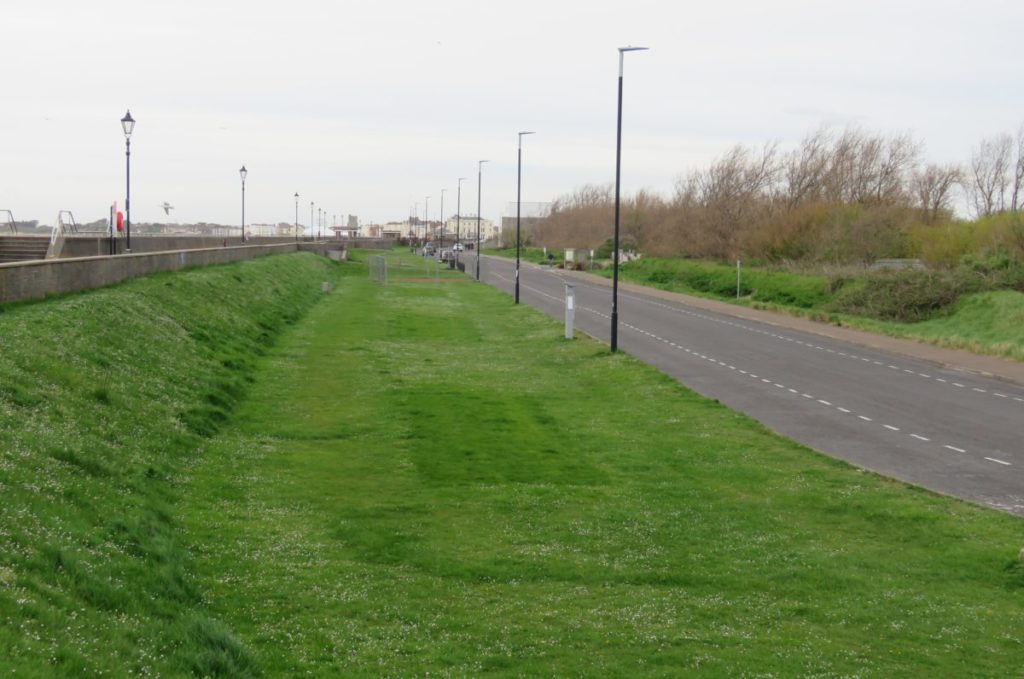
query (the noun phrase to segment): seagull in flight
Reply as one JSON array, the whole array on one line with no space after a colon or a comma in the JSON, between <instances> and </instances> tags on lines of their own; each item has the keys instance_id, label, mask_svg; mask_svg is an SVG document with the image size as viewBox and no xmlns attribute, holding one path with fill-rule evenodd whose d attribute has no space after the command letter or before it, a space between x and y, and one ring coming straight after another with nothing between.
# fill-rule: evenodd
<instances>
[{"instance_id":1,"label":"seagull in flight","mask_svg":"<svg viewBox=\"0 0 1024 679\"><path fill-rule=\"evenodd\" d=\"M158 206L160 207L165 211L165 215L169 215L171 210L175 207L169 204L169 203L165 201L162 205Z\"/></svg>"}]
</instances>

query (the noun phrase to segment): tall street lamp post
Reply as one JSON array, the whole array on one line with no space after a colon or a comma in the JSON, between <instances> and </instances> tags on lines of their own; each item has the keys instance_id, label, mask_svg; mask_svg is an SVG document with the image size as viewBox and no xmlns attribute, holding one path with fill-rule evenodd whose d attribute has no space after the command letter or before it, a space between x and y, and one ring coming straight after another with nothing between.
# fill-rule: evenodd
<instances>
[{"instance_id":1,"label":"tall street lamp post","mask_svg":"<svg viewBox=\"0 0 1024 679\"><path fill-rule=\"evenodd\" d=\"M241 218L242 228L242 238L241 236L242 243L246 243L245 226L245 182L247 174L247 171L244 165L240 168L239 172L241 179L241 191L242 205Z\"/></svg>"},{"instance_id":2,"label":"tall street lamp post","mask_svg":"<svg viewBox=\"0 0 1024 679\"><path fill-rule=\"evenodd\" d=\"M311 213L310 220L310 224L311 238L313 233L313 226L315 225L314 218L314 205L315 205L314 201L310 201L310 209Z\"/></svg>"},{"instance_id":3,"label":"tall street lamp post","mask_svg":"<svg viewBox=\"0 0 1024 679\"><path fill-rule=\"evenodd\" d=\"M459 177L457 181L457 201L456 224L456 245L460 245L461 243L460 221L461 217L461 182L467 178ZM458 262L459 256L459 249L456 247L456 259Z\"/></svg>"},{"instance_id":4,"label":"tall street lamp post","mask_svg":"<svg viewBox=\"0 0 1024 679\"><path fill-rule=\"evenodd\" d=\"M321 207L317 207L317 227L318 225L317 234L317 240L321 240L322 222L323 211Z\"/></svg>"},{"instance_id":5,"label":"tall street lamp post","mask_svg":"<svg viewBox=\"0 0 1024 679\"><path fill-rule=\"evenodd\" d=\"M298 243L298 217L299 199L299 195L297 192L294 194L295 202L295 213L294 234L295 242Z\"/></svg>"},{"instance_id":6,"label":"tall street lamp post","mask_svg":"<svg viewBox=\"0 0 1024 679\"><path fill-rule=\"evenodd\" d=\"M619 258L620 191L622 115L623 83L623 71L624 53L632 51L642 51L648 49L647 47L629 47L619 48L619 60L617 126L616 157L615 186L614 230L613 253L613 287L611 321L610 348L613 353L617 351L617 334L618 318L617 299Z\"/></svg>"},{"instance_id":7,"label":"tall street lamp post","mask_svg":"<svg viewBox=\"0 0 1024 679\"><path fill-rule=\"evenodd\" d=\"M136 122L132 117L129 109L121 121L126 143L126 198L125 202L126 220L126 252L131 252L130 233L130 226L131 222L130 217L130 139Z\"/></svg>"},{"instance_id":8,"label":"tall street lamp post","mask_svg":"<svg viewBox=\"0 0 1024 679\"><path fill-rule=\"evenodd\" d=\"M447 189L441 189L440 194L440 217L441 225L440 244L439 251L444 249L444 245L445 226L444 217L444 195Z\"/></svg>"},{"instance_id":9,"label":"tall street lamp post","mask_svg":"<svg viewBox=\"0 0 1024 679\"><path fill-rule=\"evenodd\" d=\"M426 244L428 237L429 201L429 195L425 199L425 207L423 227L423 240Z\"/></svg>"},{"instance_id":10,"label":"tall street lamp post","mask_svg":"<svg viewBox=\"0 0 1024 679\"><path fill-rule=\"evenodd\" d=\"M482 179L482 164L490 161L481 159L478 163L478 207L476 221L476 256L475 277L478 282L480 279L480 255L481 257L480 246L481 195Z\"/></svg>"},{"instance_id":11,"label":"tall street lamp post","mask_svg":"<svg viewBox=\"0 0 1024 679\"><path fill-rule=\"evenodd\" d=\"M521 240L520 235L521 207L521 177L522 155L522 136L536 133L525 131L518 133L518 140L517 201L516 230L516 254L514 303L519 305L520 299L520 244Z\"/></svg>"}]
</instances>

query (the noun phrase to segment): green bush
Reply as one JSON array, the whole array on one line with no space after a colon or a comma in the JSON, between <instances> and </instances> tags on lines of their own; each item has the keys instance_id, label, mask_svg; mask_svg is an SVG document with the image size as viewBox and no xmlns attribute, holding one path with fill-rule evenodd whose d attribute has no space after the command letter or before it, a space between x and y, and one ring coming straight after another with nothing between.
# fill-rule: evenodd
<instances>
[{"instance_id":1,"label":"green bush","mask_svg":"<svg viewBox=\"0 0 1024 679\"><path fill-rule=\"evenodd\" d=\"M912 322L925 320L953 304L963 295L984 290L989 286L983 276L966 268L945 271L917 270L911 269L898 271L888 270L871 271L842 288L825 307L827 310L885 320Z\"/></svg>"}]
</instances>

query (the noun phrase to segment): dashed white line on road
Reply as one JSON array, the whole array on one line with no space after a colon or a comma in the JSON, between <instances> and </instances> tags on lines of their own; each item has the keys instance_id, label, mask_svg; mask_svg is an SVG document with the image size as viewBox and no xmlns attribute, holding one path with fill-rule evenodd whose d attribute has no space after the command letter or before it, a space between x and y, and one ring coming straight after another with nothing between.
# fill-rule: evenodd
<instances>
[{"instance_id":1,"label":"dashed white line on road","mask_svg":"<svg viewBox=\"0 0 1024 679\"><path fill-rule=\"evenodd\" d=\"M1009 462L994 458L989 457L985 457L984 459L1002 465L1007 466L1011 466L1013 465Z\"/></svg>"},{"instance_id":2,"label":"dashed white line on road","mask_svg":"<svg viewBox=\"0 0 1024 679\"><path fill-rule=\"evenodd\" d=\"M959 448L949 445L944 445L944 447L955 452L962 453L967 452L963 449Z\"/></svg>"},{"instance_id":3,"label":"dashed white line on road","mask_svg":"<svg viewBox=\"0 0 1024 679\"><path fill-rule=\"evenodd\" d=\"M920 435L916 434L911 434L910 436L914 438L923 441L928 442L931 440L930 439Z\"/></svg>"},{"instance_id":4,"label":"dashed white line on road","mask_svg":"<svg viewBox=\"0 0 1024 679\"><path fill-rule=\"evenodd\" d=\"M900 428L890 425L887 424L882 426L893 431L900 431Z\"/></svg>"}]
</instances>

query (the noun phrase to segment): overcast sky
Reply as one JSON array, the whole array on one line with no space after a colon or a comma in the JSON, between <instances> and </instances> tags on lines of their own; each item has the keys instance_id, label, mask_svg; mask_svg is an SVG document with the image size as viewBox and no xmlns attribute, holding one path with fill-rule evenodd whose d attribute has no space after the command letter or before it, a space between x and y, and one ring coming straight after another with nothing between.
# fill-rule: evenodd
<instances>
[{"instance_id":1,"label":"overcast sky","mask_svg":"<svg viewBox=\"0 0 1024 679\"><path fill-rule=\"evenodd\" d=\"M455 212L457 178L463 175L463 213L476 213L477 159L490 159L483 172L483 216L496 219L516 197L516 132L536 130L524 143L523 201L548 201L583 184L614 180L617 47L633 44L652 48L626 58L623 158L623 190L646 188L669 194L679 175L712 159L737 143L758 144L774 139L787 148L818 126L855 124L874 132L911 133L924 142L929 160L965 161L980 138L1014 130L1024 121L1023 2L963 1L647 1L389 2L182 0L171 2L3 0L0 63L0 208L12 209L17 219L52 223L59 209L71 209L80 222L104 217L111 201L124 201L124 140L119 121L128 107L138 122L132 140L132 221L163 221L162 201L174 204L173 220L240 223L240 165L248 167L246 222L293 221L295 191L300 194L299 220L308 224L310 200L333 215L356 214L364 222L403 219L430 195L429 217L439 217L441 189L446 189L444 214Z\"/></svg>"}]
</instances>

